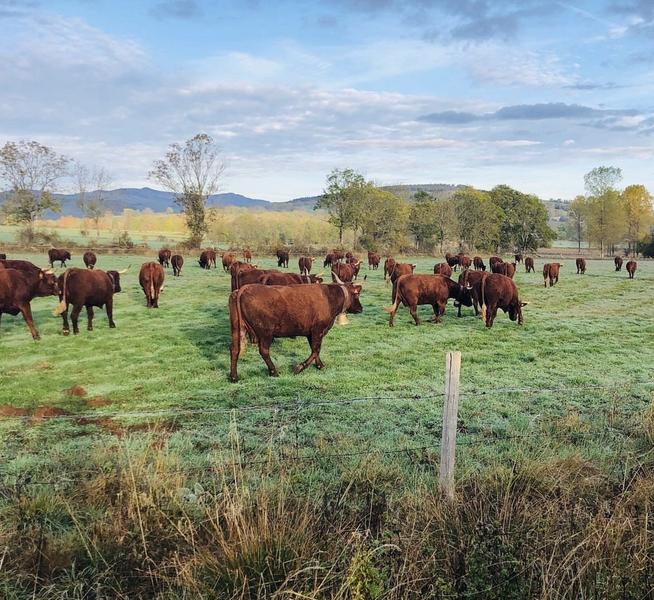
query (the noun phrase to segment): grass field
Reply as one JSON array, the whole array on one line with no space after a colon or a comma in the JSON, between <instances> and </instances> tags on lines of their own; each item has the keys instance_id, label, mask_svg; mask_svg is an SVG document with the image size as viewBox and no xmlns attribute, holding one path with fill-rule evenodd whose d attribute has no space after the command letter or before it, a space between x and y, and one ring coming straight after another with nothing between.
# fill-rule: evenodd
<instances>
[{"instance_id":1,"label":"grass field","mask_svg":"<svg viewBox=\"0 0 654 600\"><path fill-rule=\"evenodd\" d=\"M420 492L436 487L445 353L454 349L463 352L457 471L466 498L480 494L477 477L489 477L483 506L500 508L505 500L495 499L497 465L506 465L512 482L520 461L535 461L537 471L527 470L527 480L535 482L535 504L525 500L523 487L515 488L526 526L544 514L556 516L557 499L537 509L548 494L559 499L563 485L574 499L594 481L600 490L591 492L600 512L607 487L584 460L617 481L626 481L635 456L643 457L643 425L652 394L654 315L651 310L654 262L641 261L635 281L613 271L611 261L589 261L587 275L575 276L573 262L566 260L558 286L544 289L538 259L536 273L515 275L522 299L528 301L523 328L501 313L490 331L466 309L459 319L450 303L442 324L429 323L430 309L422 308L423 325L415 328L406 309L401 309L391 330L383 307L390 302L390 288L382 281L382 271L369 272L362 296L364 312L328 333L321 356L328 368L292 375L292 368L310 353L305 339L276 340L270 352L282 376L270 379L257 351L251 347L239 364L240 383L229 384L228 276L220 270L203 271L189 258L179 279L168 272L159 310L147 310L136 276L145 256L100 256L98 268L132 268L122 279L123 292L114 299L116 329L109 329L104 312L96 311L94 332L87 332L83 312L78 336L62 337L60 319L52 316L55 298L35 299L32 310L43 340L33 342L21 317L3 316L0 334L0 452L4 461L0 472L0 544L10 548L6 573L0 565L0 596L18 599L44 581L58 582L38 596L52 598L83 580L89 590L108 579L121 582L110 597L132 597L134 569L148 556L161 552L156 579L144 579L145 597L153 597L168 563L190 540L169 519L198 523L192 537L201 534L204 513L194 503L217 485L211 502L233 502L272 503L266 510L283 512L281 539L297 541L304 513L282 501L288 494L315 497L317 515L324 515L327 494L334 493L343 509L346 495L371 518L380 492L389 511L396 502L396 527L404 527ZM277 584L274 574L262 575L270 548L255 560L249 553L267 536L251 523L254 539L224 542L234 561L256 561L230 571L224 597L266 597ZM509 589L495 584L493 568L465 589L496 587L499 598ZM353 524L340 513L336 547L319 551L337 554ZM304 545L292 563L300 573L318 549ZM194 542L190 553L194 574L208 567ZM282 487L279 497L272 495L268 473L273 464ZM407 548L422 547L424 536L414 522ZM351 589L352 564L337 571L339 584ZM183 598L190 588L179 566L174 584ZM430 272L435 259L413 259L419 272ZM459 536L476 536L477 526L462 524ZM434 516L435 523L450 523L447 510ZM39 550L45 527L50 554ZM256 257L258 265L273 267L272 258ZM207 548L213 548L215 532L205 532ZM507 574L507 579L524 591L526 583ZM248 475L230 471L235 458ZM26 255L33 263L44 264L44 255ZM561 524L549 524L547 531L559 536ZM356 543L350 560L363 562ZM339 596L336 592L324 596L374 598L375 594ZM421 563L428 572L435 568L430 558ZM128 561L123 552L141 544ZM238 590L247 583L254 586L246 595ZM158 543L162 536L172 539L169 546ZM217 597L203 591L189 597ZM219 509L235 515L233 505Z\"/></svg>"}]
</instances>

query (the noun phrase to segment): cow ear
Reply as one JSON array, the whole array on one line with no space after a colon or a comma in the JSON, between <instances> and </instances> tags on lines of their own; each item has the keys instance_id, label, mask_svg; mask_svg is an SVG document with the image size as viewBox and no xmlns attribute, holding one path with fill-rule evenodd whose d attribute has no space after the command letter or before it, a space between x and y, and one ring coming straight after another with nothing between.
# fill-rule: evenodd
<instances>
[{"instance_id":1,"label":"cow ear","mask_svg":"<svg viewBox=\"0 0 654 600\"><path fill-rule=\"evenodd\" d=\"M41 271L39 273L39 279L43 279L44 277L44 273L45 272Z\"/></svg>"},{"instance_id":2,"label":"cow ear","mask_svg":"<svg viewBox=\"0 0 654 600\"><path fill-rule=\"evenodd\" d=\"M362 290L363 286L361 285L355 285L354 284L353 289L356 294L360 294Z\"/></svg>"}]
</instances>

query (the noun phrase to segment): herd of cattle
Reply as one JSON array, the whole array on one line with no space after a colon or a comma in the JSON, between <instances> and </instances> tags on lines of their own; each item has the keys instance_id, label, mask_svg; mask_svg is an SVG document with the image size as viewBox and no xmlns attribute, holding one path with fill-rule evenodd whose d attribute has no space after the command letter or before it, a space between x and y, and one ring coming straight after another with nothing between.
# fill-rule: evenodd
<instances>
[{"instance_id":1,"label":"herd of cattle","mask_svg":"<svg viewBox=\"0 0 654 600\"><path fill-rule=\"evenodd\" d=\"M357 282L362 261L351 253L334 249L326 255L322 266L330 269L332 283L324 283L323 273L311 274L315 258L301 255L298 260L299 273L282 272L278 268L288 268L290 258L288 250L280 249L276 252L278 269L260 269L252 263L252 253L245 249L242 262L233 251L220 254L223 270L231 276L231 292L228 300L231 330L230 361L230 380L238 381L237 364L249 340L256 344L271 376L277 376L277 370L270 358L270 346L274 338L306 336L311 349L310 356L294 368L298 374L313 363L318 369L323 368L320 352L323 339L335 322L346 320L345 313L362 313L360 297L363 286ZM523 263L526 273L534 272L534 259L517 253L512 263L494 255L489 258L490 273L481 257L446 253L444 262L434 265L433 274L414 274L415 264L397 262L392 256L385 257L383 268L384 280L392 284L391 305L383 309L390 313L389 326L393 326L396 312L402 304L407 307L416 325L420 324L417 311L419 305L433 306L433 321L440 322L448 301L452 299L460 317L463 306L472 307L490 329L500 308L513 321L523 324L522 302L513 279L518 264ZM33 321L30 302L33 298L56 295L60 301L53 314L62 316L64 336L69 334L68 311L70 307L74 334L78 333L78 319L82 308L86 308L88 329L92 331L93 307L105 308L110 327L114 329L113 312L113 295L121 291L120 276L128 270L96 270L97 258L93 252L84 252L83 259L86 268L69 268L57 277L53 271L55 261L63 268L72 255L65 249L51 249L48 254L50 269L43 269L26 260L8 260L5 254L0 254L0 314L22 315L34 339L40 339ZM160 294L164 287L165 268L172 268L174 277L180 277L184 262L183 256L162 248L158 255L158 262L146 262L140 267L139 280L148 308L158 308ZM544 286L554 286L559 278L560 263L546 263L543 268ZM216 268L218 254L213 249L201 251L198 262L202 269ZM368 251L368 268L373 271L379 268L381 255ZM633 279L637 266L636 260L629 260L625 265L629 278ZM584 258L576 258L577 274L586 274L586 262ZM621 271L624 259L615 256L615 271ZM451 278L458 268L460 272L457 281Z\"/></svg>"}]
</instances>

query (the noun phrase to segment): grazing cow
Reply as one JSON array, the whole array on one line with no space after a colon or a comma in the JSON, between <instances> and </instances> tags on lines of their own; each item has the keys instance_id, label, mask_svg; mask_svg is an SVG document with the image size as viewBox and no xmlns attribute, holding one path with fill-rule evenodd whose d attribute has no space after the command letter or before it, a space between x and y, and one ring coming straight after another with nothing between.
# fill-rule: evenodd
<instances>
[{"instance_id":1,"label":"grazing cow","mask_svg":"<svg viewBox=\"0 0 654 600\"><path fill-rule=\"evenodd\" d=\"M254 283L260 283L264 276L269 273L281 273L280 271L259 269L254 266L247 266L250 268L235 268L231 273L231 291L234 291L246 285Z\"/></svg>"},{"instance_id":2,"label":"grazing cow","mask_svg":"<svg viewBox=\"0 0 654 600\"><path fill-rule=\"evenodd\" d=\"M229 272L232 263L236 261L236 257L234 253L226 252L221 255L222 265L224 272ZM212 251L207 250L208 254Z\"/></svg>"},{"instance_id":3,"label":"grazing cow","mask_svg":"<svg viewBox=\"0 0 654 600\"><path fill-rule=\"evenodd\" d=\"M520 253L516 253L514 259L515 257L515 261L516 265L522 262L523 262L523 255Z\"/></svg>"},{"instance_id":4,"label":"grazing cow","mask_svg":"<svg viewBox=\"0 0 654 600\"><path fill-rule=\"evenodd\" d=\"M326 254L323 264L323 268L330 267L331 269L332 264L336 264L336 260L332 252Z\"/></svg>"},{"instance_id":5,"label":"grazing cow","mask_svg":"<svg viewBox=\"0 0 654 600\"><path fill-rule=\"evenodd\" d=\"M466 270L460 275L458 280L459 284L469 290L476 317L480 314L480 308L482 304L481 299L481 282L490 275L484 271L474 271ZM462 304L457 302L453 303L458 309L457 316L461 317Z\"/></svg>"},{"instance_id":6,"label":"grazing cow","mask_svg":"<svg viewBox=\"0 0 654 600\"><path fill-rule=\"evenodd\" d=\"M396 263L395 259L389 256L385 259L384 268L384 280L386 280L388 275L389 278L392 272L396 264Z\"/></svg>"},{"instance_id":7,"label":"grazing cow","mask_svg":"<svg viewBox=\"0 0 654 600\"><path fill-rule=\"evenodd\" d=\"M353 264L339 263L332 265L332 279L335 283L339 279L345 283L350 283L357 278L359 272L361 261Z\"/></svg>"},{"instance_id":8,"label":"grazing cow","mask_svg":"<svg viewBox=\"0 0 654 600\"><path fill-rule=\"evenodd\" d=\"M293 285L308 284L323 283L322 274L317 275L301 274L277 272L270 272L262 276L259 282L264 285Z\"/></svg>"},{"instance_id":9,"label":"grazing cow","mask_svg":"<svg viewBox=\"0 0 654 600\"><path fill-rule=\"evenodd\" d=\"M214 269L217 268L217 254L215 250L211 249L207 249L205 250L207 259L209 263Z\"/></svg>"},{"instance_id":10,"label":"grazing cow","mask_svg":"<svg viewBox=\"0 0 654 600\"><path fill-rule=\"evenodd\" d=\"M614 259L615 269L616 272L622 271L623 261L622 257L618 256L617 255Z\"/></svg>"},{"instance_id":11,"label":"grazing cow","mask_svg":"<svg viewBox=\"0 0 654 600\"><path fill-rule=\"evenodd\" d=\"M485 322L486 327L491 328L499 308L509 315L510 320L517 321L521 326L523 322L522 307L528 303L519 301L518 291L514 282L509 278L501 274L490 274L482 279L480 287L480 292L482 307L482 318ZM472 287L469 284L468 289Z\"/></svg>"},{"instance_id":12,"label":"grazing cow","mask_svg":"<svg viewBox=\"0 0 654 600\"><path fill-rule=\"evenodd\" d=\"M380 256L378 253L369 251L368 254L368 261L369 269L375 270L379 270L378 269L380 262Z\"/></svg>"},{"instance_id":13,"label":"grazing cow","mask_svg":"<svg viewBox=\"0 0 654 600\"><path fill-rule=\"evenodd\" d=\"M164 281L165 275L162 266L154 262L147 262L142 265L139 275L139 282L143 290L146 297L146 304L148 308L158 308L158 302L160 294L164 287Z\"/></svg>"},{"instance_id":14,"label":"grazing cow","mask_svg":"<svg viewBox=\"0 0 654 600\"><path fill-rule=\"evenodd\" d=\"M173 271L173 275L178 278L181 274L181 272L184 262L184 258L180 255L176 254L171 257L171 263Z\"/></svg>"},{"instance_id":15,"label":"grazing cow","mask_svg":"<svg viewBox=\"0 0 654 600\"><path fill-rule=\"evenodd\" d=\"M494 273L501 274L509 277L512 279L515 273L516 269L516 263L495 262L491 267L491 271Z\"/></svg>"},{"instance_id":16,"label":"grazing cow","mask_svg":"<svg viewBox=\"0 0 654 600\"><path fill-rule=\"evenodd\" d=\"M300 273L310 273L312 268L312 264L314 259L313 257L301 256L298 260L298 265Z\"/></svg>"},{"instance_id":17,"label":"grazing cow","mask_svg":"<svg viewBox=\"0 0 654 600\"><path fill-rule=\"evenodd\" d=\"M452 273L452 269L447 262L442 262L444 263L439 263L434 266L433 270L434 274L439 274L447 277L451 277Z\"/></svg>"},{"instance_id":18,"label":"grazing cow","mask_svg":"<svg viewBox=\"0 0 654 600\"><path fill-rule=\"evenodd\" d=\"M113 295L121 291L120 276L128 270L114 271L88 270L76 268L71 268L58 277L60 303L54 312L54 316L61 315L63 322L63 335L69 335L68 309L69 305L73 306L71 317L74 335L78 334L78 319L82 308L86 307L88 331L92 331L94 314L93 307L105 308L110 328L116 328L113 319Z\"/></svg>"},{"instance_id":19,"label":"grazing cow","mask_svg":"<svg viewBox=\"0 0 654 600\"><path fill-rule=\"evenodd\" d=\"M84 253L83 257L83 261L85 265L87 268L93 270L97 262L97 258L95 254L91 251L88 251Z\"/></svg>"},{"instance_id":20,"label":"grazing cow","mask_svg":"<svg viewBox=\"0 0 654 600\"><path fill-rule=\"evenodd\" d=\"M626 264L626 270L628 273L629 279L633 279L637 268L637 262L634 260L629 260Z\"/></svg>"},{"instance_id":21,"label":"grazing cow","mask_svg":"<svg viewBox=\"0 0 654 600\"><path fill-rule=\"evenodd\" d=\"M463 253L459 253L457 256L458 260L458 265L463 269L469 269L472 263L471 259Z\"/></svg>"},{"instance_id":22,"label":"grazing cow","mask_svg":"<svg viewBox=\"0 0 654 600\"><path fill-rule=\"evenodd\" d=\"M237 366L239 356L245 352L246 334L250 334L258 345L259 352L268 369L270 376L277 376L278 372L270 357L269 349L274 338L305 336L311 348L310 356L295 367L294 372L299 374L313 362L318 369L325 367L319 356L323 339L333 325L339 314L348 313L359 313L363 311L359 298L363 286L347 284L272 286L248 285L230 294L229 303L231 334L230 357L230 380L235 383L238 379Z\"/></svg>"},{"instance_id":23,"label":"grazing cow","mask_svg":"<svg viewBox=\"0 0 654 600\"><path fill-rule=\"evenodd\" d=\"M244 261L247 263L251 263L252 261L252 254L250 250L249 249L245 249L247 250L244 250Z\"/></svg>"},{"instance_id":24,"label":"grazing cow","mask_svg":"<svg viewBox=\"0 0 654 600\"><path fill-rule=\"evenodd\" d=\"M53 249L48 250L48 255L51 268L54 268L54 261L59 261L61 267L66 267L66 261L71 259L71 255L69 251L64 249Z\"/></svg>"},{"instance_id":25,"label":"grazing cow","mask_svg":"<svg viewBox=\"0 0 654 600\"><path fill-rule=\"evenodd\" d=\"M34 340L41 339L34 325L30 304L33 298L53 295L57 295L59 291L56 277L50 270L21 270L8 267L0 269L0 319L3 312L15 316L21 313Z\"/></svg>"},{"instance_id":26,"label":"grazing cow","mask_svg":"<svg viewBox=\"0 0 654 600\"><path fill-rule=\"evenodd\" d=\"M486 271L486 266L484 263L482 258L476 255L473 259L473 265L475 270L480 271Z\"/></svg>"},{"instance_id":27,"label":"grazing cow","mask_svg":"<svg viewBox=\"0 0 654 600\"><path fill-rule=\"evenodd\" d=\"M453 268L454 271L456 271L456 268L459 264L459 257L458 255L454 255L449 252L445 254L445 259L449 266Z\"/></svg>"},{"instance_id":28,"label":"grazing cow","mask_svg":"<svg viewBox=\"0 0 654 600\"><path fill-rule=\"evenodd\" d=\"M289 264L289 252L283 249L279 249L276 251L276 255L278 263L278 267L288 268Z\"/></svg>"},{"instance_id":29,"label":"grazing cow","mask_svg":"<svg viewBox=\"0 0 654 600\"><path fill-rule=\"evenodd\" d=\"M585 274L586 268L586 260L583 258L576 258L576 262L577 274Z\"/></svg>"},{"instance_id":30,"label":"grazing cow","mask_svg":"<svg viewBox=\"0 0 654 600\"><path fill-rule=\"evenodd\" d=\"M390 313L389 326L393 327L396 312L401 304L408 307L417 327L420 323L417 312L417 306L427 304L432 306L434 311L433 321L439 323L444 312L448 299L453 298L458 302L468 306L472 304L469 291L458 283L447 277L440 275L415 275L411 274L402 276L396 281L396 290L394 303L389 307L385 307L386 311Z\"/></svg>"},{"instance_id":31,"label":"grazing cow","mask_svg":"<svg viewBox=\"0 0 654 600\"><path fill-rule=\"evenodd\" d=\"M163 267L171 267L170 261L172 254L171 250L167 249L168 248L164 248L158 251L158 258L159 264Z\"/></svg>"},{"instance_id":32,"label":"grazing cow","mask_svg":"<svg viewBox=\"0 0 654 600\"><path fill-rule=\"evenodd\" d=\"M199 257L198 262L201 268L207 270L211 269L211 262L209 258L209 256L206 250L205 250L203 251L202 251Z\"/></svg>"},{"instance_id":33,"label":"grazing cow","mask_svg":"<svg viewBox=\"0 0 654 600\"><path fill-rule=\"evenodd\" d=\"M532 257L525 257L524 260L524 264L526 273L533 272L535 272L534 265L534 261Z\"/></svg>"},{"instance_id":34,"label":"grazing cow","mask_svg":"<svg viewBox=\"0 0 654 600\"><path fill-rule=\"evenodd\" d=\"M546 263L543 268L544 286L548 288L548 279L551 287L557 283L559 279L559 270L563 265L559 263Z\"/></svg>"}]
</instances>

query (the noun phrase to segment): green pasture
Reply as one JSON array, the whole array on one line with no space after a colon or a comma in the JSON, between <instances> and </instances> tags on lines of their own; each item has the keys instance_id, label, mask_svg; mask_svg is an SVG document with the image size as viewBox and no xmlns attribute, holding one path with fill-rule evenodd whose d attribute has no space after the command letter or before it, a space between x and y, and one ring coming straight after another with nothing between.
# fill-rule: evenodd
<instances>
[{"instance_id":1,"label":"green pasture","mask_svg":"<svg viewBox=\"0 0 654 600\"><path fill-rule=\"evenodd\" d=\"M431 308L422 307L423 325L415 328L406 309L400 309L393 330L383 309L390 301L390 287L383 282L382 270L360 272L367 277L362 295L363 315L351 315L348 326L335 326L325 339L321 356L328 368L293 375L292 367L310 354L305 338L276 340L270 352L282 376L271 379L256 349L251 347L239 364L240 383L228 383L229 362L228 275L220 270L203 271L189 258L179 279L168 269L159 309L148 310L137 281L140 264L153 256L99 256L98 269L131 268L113 305L117 329L109 329L104 312L96 310L94 332L86 331L86 315L82 311L79 336L63 337L60 319L52 316L56 298L36 298L32 308L42 340L34 343L21 317L3 315L0 330L0 407L24 409L27 418L0 418L0 441L6 477L26 473L53 476L93 466L98 452L116 442L146 448L152 439L165 440L166 451L187 467L202 467L223 459L238 438L240 454L255 461L271 454L296 457L420 448L419 456L438 451L445 352L462 351L460 469L472 468L515 452L584 453L600 459L623 445L610 415L629 420L649 405L654 377L654 312L650 301L654 284L654 262L641 261L635 281L628 280L625 272L615 273L611 261L589 261L586 276L576 276L573 261L565 261L557 287L544 289L541 273L543 259L536 260L536 273L526 274L521 266L515 280L527 305L522 328L500 312L493 328L488 331L468 308L460 319L450 303L441 325L429 322ZM69 414L64 419L28 420L41 407L60 409ZM419 258L416 272L430 272L436 259ZM273 258L256 257L254 263L272 268ZM43 254L22 257L43 264ZM74 257L71 266L81 266L81 257Z\"/></svg>"}]
</instances>

